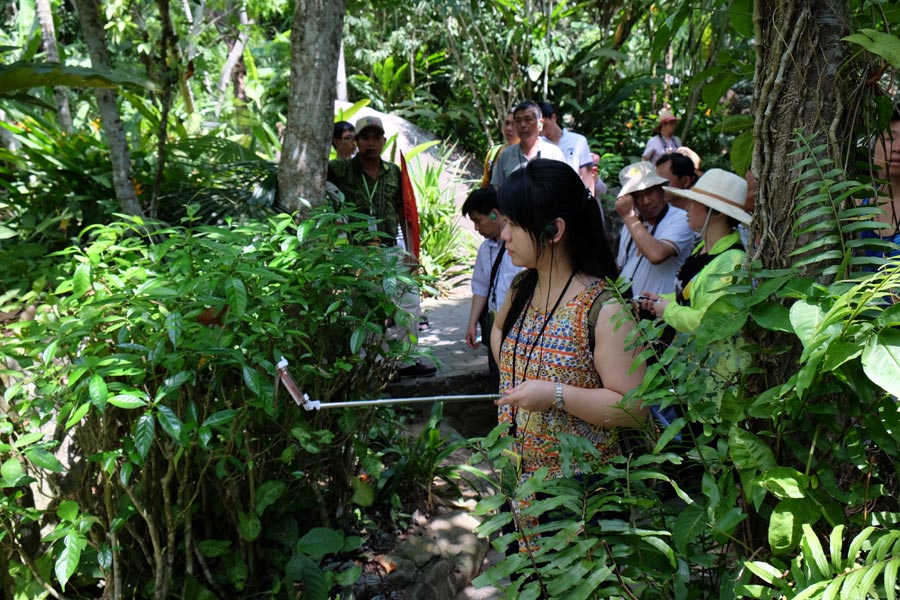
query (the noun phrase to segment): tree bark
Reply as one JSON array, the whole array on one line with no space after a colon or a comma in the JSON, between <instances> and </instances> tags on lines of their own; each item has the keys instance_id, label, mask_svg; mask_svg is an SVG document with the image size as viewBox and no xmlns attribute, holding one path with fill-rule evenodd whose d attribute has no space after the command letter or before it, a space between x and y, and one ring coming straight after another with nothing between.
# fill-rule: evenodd
<instances>
[{"instance_id":1,"label":"tree bark","mask_svg":"<svg viewBox=\"0 0 900 600\"><path fill-rule=\"evenodd\" d=\"M346 68L343 43L341 43L337 68L336 83L336 88L337 100L346 102L348 99L348 92Z\"/></svg>"},{"instance_id":2,"label":"tree bark","mask_svg":"<svg viewBox=\"0 0 900 600\"><path fill-rule=\"evenodd\" d=\"M159 95L160 109L160 119L157 135L157 155L156 166L150 205L150 217L156 218L159 198L164 181L167 156L166 147L168 136L168 120L171 110L173 99L173 89L177 86L179 79L178 67L173 65L181 64L174 60L177 46L174 27L171 17L169 0L157 0L161 24L160 53L160 80L162 87Z\"/></svg>"},{"instance_id":3,"label":"tree bark","mask_svg":"<svg viewBox=\"0 0 900 600\"><path fill-rule=\"evenodd\" d=\"M35 7L42 34L42 42L46 56L48 62L60 63L52 11L49 0L37 0ZM72 133L72 120L67 96L65 90L57 86L54 90L54 96L57 107L57 118L60 128L67 133Z\"/></svg>"},{"instance_id":4,"label":"tree bark","mask_svg":"<svg viewBox=\"0 0 900 600\"><path fill-rule=\"evenodd\" d=\"M122 212L131 215L143 215L143 211L134 186L130 153L116 98L115 91L98 87L95 92L104 133L110 150L110 157L114 190ZM83 37L87 45L93 68L108 71L112 69L107 46L104 24L101 18L97 0L74 0L81 24Z\"/></svg>"},{"instance_id":5,"label":"tree bark","mask_svg":"<svg viewBox=\"0 0 900 600\"><path fill-rule=\"evenodd\" d=\"M232 75L242 56L249 37L249 28L252 23L248 15L245 2L241 2L238 11L239 22L238 25L238 34L229 52L221 73L217 88L219 97L216 111L216 115L220 114L224 101L224 97L229 83L232 79ZM242 99L237 86L235 86L234 95L237 99Z\"/></svg>"},{"instance_id":6,"label":"tree bark","mask_svg":"<svg viewBox=\"0 0 900 600\"><path fill-rule=\"evenodd\" d=\"M758 237L756 257L761 258L766 268L786 268L797 259L789 254L807 241L791 235L799 189L814 180L799 181L793 167L807 155L790 155L798 146L796 139L798 133L806 139L827 144L829 156L842 165L841 142L852 128L848 113L850 99L859 83L847 80L840 68L847 55L840 38L850 33L847 4L839 0L799 0L792 2L777 0L756 0L754 12L754 20L757 54L753 105L755 144L751 166L757 180L756 208L753 228Z\"/></svg>"},{"instance_id":7,"label":"tree bark","mask_svg":"<svg viewBox=\"0 0 900 600\"><path fill-rule=\"evenodd\" d=\"M289 211L300 211L301 217L307 213L309 207L321 204L325 201L326 164L330 147L336 90L336 74L343 22L345 0L297 0L291 35L291 69L288 96L289 100L283 146L279 167L278 193L280 206Z\"/></svg>"}]
</instances>

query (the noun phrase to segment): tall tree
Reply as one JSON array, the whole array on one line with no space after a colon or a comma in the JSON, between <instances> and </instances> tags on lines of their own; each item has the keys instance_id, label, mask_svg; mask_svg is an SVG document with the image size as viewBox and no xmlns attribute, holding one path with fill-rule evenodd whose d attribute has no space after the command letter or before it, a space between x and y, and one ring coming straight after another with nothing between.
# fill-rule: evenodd
<instances>
[{"instance_id":1,"label":"tall tree","mask_svg":"<svg viewBox=\"0 0 900 600\"><path fill-rule=\"evenodd\" d=\"M792 262L791 251L806 243L792 235L791 228L796 219L793 214L799 190L810 180L799 180L794 171L795 164L807 157L791 153L797 148L796 134L828 145L830 157L842 165L841 144L851 130L854 99L860 88L859 81L850 81L848 75L853 70L841 69L847 51L841 39L850 33L847 3L841 0L798 0L794 3L775 0L757 0L753 9L757 44L754 102L754 147L752 167L758 182L755 228L759 235L757 254L768 268L784 268Z\"/></svg>"},{"instance_id":2,"label":"tall tree","mask_svg":"<svg viewBox=\"0 0 900 600\"><path fill-rule=\"evenodd\" d=\"M117 102L117 96L114 90L98 88L95 92L104 134L110 149L110 156L114 189L122 212L131 215L142 215L143 211L137 195L132 177L131 156ZM83 37L87 45L93 68L103 71L111 71L111 66L104 24L101 19L98 0L74 0L82 28Z\"/></svg>"},{"instance_id":3,"label":"tall tree","mask_svg":"<svg viewBox=\"0 0 900 600\"><path fill-rule=\"evenodd\" d=\"M326 170L325 166L329 152L336 87L336 78L345 4L344 0L297 0L291 34L291 66L288 99L287 120L279 169L278 191L281 205L288 210L305 212L304 199L311 207L324 202Z\"/></svg>"},{"instance_id":4,"label":"tall tree","mask_svg":"<svg viewBox=\"0 0 900 600\"><path fill-rule=\"evenodd\" d=\"M42 42L46 56L48 62L60 63L60 59L57 45L56 34L50 0L37 0L35 6L36 12L42 35ZM72 133L72 120L67 96L65 90L60 87L55 87L54 92L57 108L57 119L61 128L68 133Z\"/></svg>"}]
</instances>

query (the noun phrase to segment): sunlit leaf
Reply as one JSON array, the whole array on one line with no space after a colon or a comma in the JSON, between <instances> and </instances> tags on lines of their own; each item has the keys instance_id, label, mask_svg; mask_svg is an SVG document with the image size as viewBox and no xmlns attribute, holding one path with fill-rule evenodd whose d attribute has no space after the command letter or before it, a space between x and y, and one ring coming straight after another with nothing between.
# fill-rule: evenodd
<instances>
[{"instance_id":1,"label":"sunlit leaf","mask_svg":"<svg viewBox=\"0 0 900 600\"><path fill-rule=\"evenodd\" d=\"M900 331L888 327L868 340L862 354L862 360L863 370L868 378L874 383L892 395L900 397Z\"/></svg>"},{"instance_id":2,"label":"sunlit leaf","mask_svg":"<svg viewBox=\"0 0 900 600\"><path fill-rule=\"evenodd\" d=\"M57 579L62 589L65 589L66 584L77 569L79 564L82 550L86 544L86 538L75 533L69 533L63 540L62 550L56 560L54 571Z\"/></svg>"},{"instance_id":3,"label":"sunlit leaf","mask_svg":"<svg viewBox=\"0 0 900 600\"><path fill-rule=\"evenodd\" d=\"M46 470L54 472L64 472L65 469L61 462L51 453L43 448L32 447L26 449L24 453L32 463Z\"/></svg>"}]
</instances>

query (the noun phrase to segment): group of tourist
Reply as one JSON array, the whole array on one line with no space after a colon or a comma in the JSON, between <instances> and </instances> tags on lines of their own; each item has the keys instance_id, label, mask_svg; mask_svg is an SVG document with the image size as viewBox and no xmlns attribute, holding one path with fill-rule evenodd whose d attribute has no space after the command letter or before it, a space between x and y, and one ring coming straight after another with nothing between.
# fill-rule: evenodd
<instances>
[{"instance_id":1,"label":"group of tourist","mask_svg":"<svg viewBox=\"0 0 900 600\"><path fill-rule=\"evenodd\" d=\"M615 259L604 233L602 208L595 197L598 187L607 188L595 175L596 161L584 137L562 127L551 104L526 101L515 106L504 118L504 142L488 152L481 186L470 194L461 209L485 239L478 251L472 279L473 298L465 338L470 348L487 345L493 390L499 390L498 419L508 427L522 483L544 466L552 477L562 474L556 446L559 433L574 434L589 440L604 457L620 452L616 434L621 427L639 427L649 413L638 401L622 402L628 392L641 383L645 366L632 364L638 352L625 343L638 318L660 319L675 332L696 333L708 308L734 285L745 256L746 228L752 221L752 202L745 177L716 168L700 173L700 158L673 134L677 120L668 108L660 112L657 127L639 161L621 170L615 209L623 224ZM379 159L385 136L379 120L369 117L356 123L356 157L332 160L328 177L387 234L398 232L396 167ZM873 143L874 164L888 180L890 226L897 231L900 200L900 140L899 113L891 124L891 134ZM732 341L719 370L737 376L750 361L737 339ZM631 303L616 302L610 281L630 282ZM345 125L335 126L336 152L353 152Z\"/></svg>"}]
</instances>

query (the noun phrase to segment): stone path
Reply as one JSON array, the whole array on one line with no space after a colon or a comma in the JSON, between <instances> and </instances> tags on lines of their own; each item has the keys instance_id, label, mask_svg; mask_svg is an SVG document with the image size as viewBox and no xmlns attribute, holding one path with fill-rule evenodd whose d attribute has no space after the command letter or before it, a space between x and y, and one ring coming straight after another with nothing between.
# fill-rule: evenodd
<instances>
[{"instance_id":1,"label":"stone path","mask_svg":"<svg viewBox=\"0 0 900 600\"><path fill-rule=\"evenodd\" d=\"M476 350L469 349L464 340L471 298L468 279L457 281L447 297L423 299L423 311L429 322L428 329L420 333L419 341L420 347L429 350L439 371L435 376L427 378L405 378L389 386L387 391L393 397L412 397L490 393L486 352L483 347ZM496 408L490 400L474 403L444 404L444 416L450 426L465 437L475 437L487 434L496 423ZM485 557L483 542L476 544L469 538L467 544L458 547L457 562L465 563L474 556L482 563L479 571L488 565L497 562L501 557L491 548ZM492 587L477 589L470 584L460 590L454 600L494 600L500 598L499 590ZM427 597L436 598L443 597L432 588ZM460 521L474 527L476 520ZM459 586L469 583L456 581Z\"/></svg>"}]
</instances>

